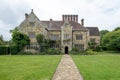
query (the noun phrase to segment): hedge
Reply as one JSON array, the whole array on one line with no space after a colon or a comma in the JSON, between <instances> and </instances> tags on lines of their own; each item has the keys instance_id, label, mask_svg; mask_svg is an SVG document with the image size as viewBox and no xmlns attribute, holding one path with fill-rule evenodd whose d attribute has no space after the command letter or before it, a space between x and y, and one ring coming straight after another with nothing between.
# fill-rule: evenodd
<instances>
[{"instance_id":1,"label":"hedge","mask_svg":"<svg viewBox=\"0 0 120 80\"><path fill-rule=\"evenodd\" d=\"M0 55L6 55L10 53L10 48L8 47L0 47Z\"/></svg>"},{"instance_id":2,"label":"hedge","mask_svg":"<svg viewBox=\"0 0 120 80\"><path fill-rule=\"evenodd\" d=\"M0 55L6 55L10 54L14 55L18 53L18 47L17 46L13 46L9 47L1 46L0 49Z\"/></svg>"}]
</instances>

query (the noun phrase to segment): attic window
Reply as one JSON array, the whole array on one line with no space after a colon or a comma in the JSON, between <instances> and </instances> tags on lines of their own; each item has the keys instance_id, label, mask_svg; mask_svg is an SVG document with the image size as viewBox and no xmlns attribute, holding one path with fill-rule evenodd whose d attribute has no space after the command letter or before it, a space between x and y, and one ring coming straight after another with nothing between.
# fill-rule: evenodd
<instances>
[{"instance_id":1,"label":"attic window","mask_svg":"<svg viewBox=\"0 0 120 80\"><path fill-rule=\"evenodd\" d=\"M33 27L35 26L35 22L29 22L29 25Z\"/></svg>"}]
</instances>

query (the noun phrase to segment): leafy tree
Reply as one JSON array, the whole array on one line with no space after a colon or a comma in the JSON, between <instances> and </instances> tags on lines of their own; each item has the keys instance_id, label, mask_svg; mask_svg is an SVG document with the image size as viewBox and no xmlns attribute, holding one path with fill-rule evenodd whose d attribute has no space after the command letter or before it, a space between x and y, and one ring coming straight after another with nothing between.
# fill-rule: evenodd
<instances>
[{"instance_id":1,"label":"leafy tree","mask_svg":"<svg viewBox=\"0 0 120 80\"><path fill-rule=\"evenodd\" d=\"M115 31L120 30L120 27L118 27L113 30Z\"/></svg>"},{"instance_id":2,"label":"leafy tree","mask_svg":"<svg viewBox=\"0 0 120 80\"><path fill-rule=\"evenodd\" d=\"M102 41L102 46L106 47L108 50L115 50L120 51L120 30L116 30L118 31L114 31L110 32L103 36Z\"/></svg>"},{"instance_id":3,"label":"leafy tree","mask_svg":"<svg viewBox=\"0 0 120 80\"><path fill-rule=\"evenodd\" d=\"M18 45L19 51L23 49L25 46L26 45L30 44L30 40L28 36L25 34L20 33L16 27L12 32L12 39L13 45L14 43L17 47Z\"/></svg>"},{"instance_id":4,"label":"leafy tree","mask_svg":"<svg viewBox=\"0 0 120 80\"><path fill-rule=\"evenodd\" d=\"M108 30L101 30L100 33L101 37L102 36L109 32Z\"/></svg>"},{"instance_id":5,"label":"leafy tree","mask_svg":"<svg viewBox=\"0 0 120 80\"><path fill-rule=\"evenodd\" d=\"M101 30L100 33L101 40L103 37L103 36L109 32L108 30Z\"/></svg>"}]
</instances>

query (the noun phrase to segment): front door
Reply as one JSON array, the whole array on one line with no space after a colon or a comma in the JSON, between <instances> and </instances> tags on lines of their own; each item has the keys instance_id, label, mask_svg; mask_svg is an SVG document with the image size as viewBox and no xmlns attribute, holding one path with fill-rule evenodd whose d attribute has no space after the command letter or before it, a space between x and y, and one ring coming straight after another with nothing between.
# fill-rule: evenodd
<instances>
[{"instance_id":1,"label":"front door","mask_svg":"<svg viewBox=\"0 0 120 80\"><path fill-rule=\"evenodd\" d=\"M65 54L68 54L68 46L65 46Z\"/></svg>"}]
</instances>

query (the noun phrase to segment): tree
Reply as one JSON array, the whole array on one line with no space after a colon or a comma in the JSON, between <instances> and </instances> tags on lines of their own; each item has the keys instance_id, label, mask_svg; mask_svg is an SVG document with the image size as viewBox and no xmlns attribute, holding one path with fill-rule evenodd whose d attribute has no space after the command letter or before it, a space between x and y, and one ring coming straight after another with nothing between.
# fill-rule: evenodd
<instances>
[{"instance_id":1,"label":"tree","mask_svg":"<svg viewBox=\"0 0 120 80\"><path fill-rule=\"evenodd\" d=\"M115 31L120 30L120 27L118 27L113 30Z\"/></svg>"},{"instance_id":2,"label":"tree","mask_svg":"<svg viewBox=\"0 0 120 80\"><path fill-rule=\"evenodd\" d=\"M102 41L102 45L108 49L109 50L115 50L120 51L120 30L116 30L118 31L114 31L110 32L103 36Z\"/></svg>"},{"instance_id":3,"label":"tree","mask_svg":"<svg viewBox=\"0 0 120 80\"><path fill-rule=\"evenodd\" d=\"M103 37L103 36L109 32L108 30L101 30L100 33L101 40Z\"/></svg>"},{"instance_id":4,"label":"tree","mask_svg":"<svg viewBox=\"0 0 120 80\"><path fill-rule=\"evenodd\" d=\"M12 39L13 45L14 43L17 47L18 46L19 51L23 49L25 46L26 45L30 44L30 40L28 36L25 34L20 33L18 30L18 29L15 28L12 32Z\"/></svg>"},{"instance_id":5,"label":"tree","mask_svg":"<svg viewBox=\"0 0 120 80\"><path fill-rule=\"evenodd\" d=\"M102 40L103 36L107 34L108 33L110 32L107 30L101 30L100 33L100 43L102 43ZM100 44L103 48L105 46L101 44Z\"/></svg>"},{"instance_id":6,"label":"tree","mask_svg":"<svg viewBox=\"0 0 120 80\"><path fill-rule=\"evenodd\" d=\"M101 30L100 33L101 37L102 36L108 33L110 31L106 30Z\"/></svg>"}]
</instances>

